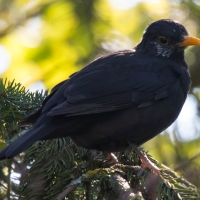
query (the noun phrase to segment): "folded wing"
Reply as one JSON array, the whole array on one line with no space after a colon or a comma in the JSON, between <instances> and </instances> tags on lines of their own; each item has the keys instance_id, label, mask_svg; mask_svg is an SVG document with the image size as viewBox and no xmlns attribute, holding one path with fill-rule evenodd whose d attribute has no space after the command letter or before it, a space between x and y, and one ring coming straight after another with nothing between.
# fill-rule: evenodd
<instances>
[{"instance_id":1,"label":"folded wing","mask_svg":"<svg viewBox=\"0 0 200 200\"><path fill-rule=\"evenodd\" d=\"M168 96L168 91L178 79L175 75L166 73L166 71L159 70L155 70L152 64L153 71L149 70L150 66L146 69L138 67L126 67L120 63L115 66L107 64L97 67L92 70L75 74L72 78L62 89L62 101L51 109L47 114L51 116L56 115L62 115L71 116L98 113L108 112L122 109L134 106L141 108L147 107Z\"/></svg>"}]
</instances>

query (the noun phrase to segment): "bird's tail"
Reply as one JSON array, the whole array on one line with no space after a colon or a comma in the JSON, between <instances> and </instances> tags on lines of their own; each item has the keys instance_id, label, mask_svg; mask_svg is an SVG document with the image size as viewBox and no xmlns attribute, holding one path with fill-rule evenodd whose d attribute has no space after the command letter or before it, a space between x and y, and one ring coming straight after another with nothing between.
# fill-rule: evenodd
<instances>
[{"instance_id":1,"label":"bird's tail","mask_svg":"<svg viewBox=\"0 0 200 200\"><path fill-rule=\"evenodd\" d=\"M33 128L28 131L28 132L21 136L1 151L0 152L0 160L6 159L7 158L11 158L19 154L23 151L27 149L29 147L35 142L41 139L45 136L46 131L44 125L41 126L37 128Z\"/></svg>"}]
</instances>

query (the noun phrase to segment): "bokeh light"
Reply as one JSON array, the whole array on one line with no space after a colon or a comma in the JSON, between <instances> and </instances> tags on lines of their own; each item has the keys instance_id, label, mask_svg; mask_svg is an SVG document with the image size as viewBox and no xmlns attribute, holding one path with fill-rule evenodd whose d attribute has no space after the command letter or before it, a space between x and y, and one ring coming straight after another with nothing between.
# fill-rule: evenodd
<instances>
[{"instance_id":1,"label":"bokeh light","mask_svg":"<svg viewBox=\"0 0 200 200\"><path fill-rule=\"evenodd\" d=\"M2 45L0 45L0 75L4 73L8 68L11 62L11 56L8 50Z\"/></svg>"}]
</instances>

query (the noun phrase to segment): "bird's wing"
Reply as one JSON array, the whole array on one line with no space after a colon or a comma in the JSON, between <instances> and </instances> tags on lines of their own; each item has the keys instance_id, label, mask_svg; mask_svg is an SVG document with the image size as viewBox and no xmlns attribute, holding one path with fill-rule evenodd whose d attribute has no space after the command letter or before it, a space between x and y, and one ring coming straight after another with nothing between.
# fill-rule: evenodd
<instances>
[{"instance_id":1,"label":"bird's wing","mask_svg":"<svg viewBox=\"0 0 200 200\"><path fill-rule=\"evenodd\" d=\"M148 65L147 69L136 68L134 67L125 68L120 66L105 66L90 70L85 73L81 72L81 76L79 73L72 77L72 81L68 83L68 85L65 89L61 88L62 92L62 95L64 95L64 100L52 108L48 113L48 115L59 115L64 114L67 116L71 116L106 112L118 110L134 106L141 108L149 106L155 103L155 102L168 96L168 90L178 79L173 75L161 70L155 70L155 66L152 71Z\"/></svg>"}]
</instances>

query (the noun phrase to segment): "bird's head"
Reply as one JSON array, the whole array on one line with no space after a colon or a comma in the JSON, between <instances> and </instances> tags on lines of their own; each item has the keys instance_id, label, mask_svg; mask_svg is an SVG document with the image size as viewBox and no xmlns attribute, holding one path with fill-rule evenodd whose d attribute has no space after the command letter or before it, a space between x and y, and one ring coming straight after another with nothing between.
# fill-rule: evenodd
<instances>
[{"instance_id":1,"label":"bird's head","mask_svg":"<svg viewBox=\"0 0 200 200\"><path fill-rule=\"evenodd\" d=\"M184 58L184 51L187 46L194 45L200 45L200 39L193 37L190 36L184 26L176 21L175 21L168 19L164 19L153 22L149 25L144 32L143 36L141 41L136 48L136 49L147 52L147 53L165 58Z\"/></svg>"}]
</instances>

